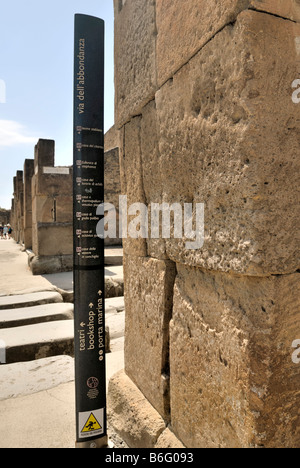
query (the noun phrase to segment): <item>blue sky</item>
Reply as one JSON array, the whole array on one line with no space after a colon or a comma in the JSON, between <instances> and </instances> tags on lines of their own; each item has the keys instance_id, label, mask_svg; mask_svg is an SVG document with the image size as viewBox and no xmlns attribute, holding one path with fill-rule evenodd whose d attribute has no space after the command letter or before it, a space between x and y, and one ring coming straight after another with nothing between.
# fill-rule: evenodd
<instances>
[{"instance_id":1,"label":"blue sky","mask_svg":"<svg viewBox=\"0 0 300 468\"><path fill-rule=\"evenodd\" d=\"M53 0L46 2L39 0L16 0L12 2L1 2L0 23L0 160L1 175L0 180L0 207L10 208L13 189L13 178L18 170L23 170L24 159L34 158L34 147L39 138L53 139L56 143L56 165L72 165L73 99L73 71L74 15L80 13L100 17L106 21L106 62L105 85L105 132L114 124L113 27L113 0Z\"/></svg>"}]
</instances>

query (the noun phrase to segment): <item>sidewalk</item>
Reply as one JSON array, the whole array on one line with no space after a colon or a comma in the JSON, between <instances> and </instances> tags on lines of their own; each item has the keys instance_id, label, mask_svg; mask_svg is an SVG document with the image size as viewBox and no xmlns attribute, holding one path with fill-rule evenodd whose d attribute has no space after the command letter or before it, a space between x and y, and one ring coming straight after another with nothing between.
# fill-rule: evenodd
<instances>
[{"instance_id":1,"label":"sidewalk","mask_svg":"<svg viewBox=\"0 0 300 468\"><path fill-rule=\"evenodd\" d=\"M47 280L40 276L33 276L28 268L27 261L28 258L26 253L21 251L21 247L12 240L0 240L0 263L1 267L0 284L0 297L5 296L23 294L27 294L37 292L52 291L56 288Z\"/></svg>"},{"instance_id":2,"label":"sidewalk","mask_svg":"<svg viewBox=\"0 0 300 468\"><path fill-rule=\"evenodd\" d=\"M64 375L57 374L52 384L53 375L48 372L51 365L55 368L59 363L59 358L37 361L28 372L29 376L23 386L19 382L15 382L11 376L16 375L21 377L20 364L13 364L7 371L3 371L0 365L0 381L4 377L8 379L6 386L6 397L10 394L14 396L0 401L0 448L75 448L76 431L75 426L75 401L74 360L64 356L60 358L64 364ZM106 355L107 369L107 385L110 378L124 367L124 355L122 351ZM46 389L37 393L30 389L30 385L40 386L42 383ZM114 440L115 435L108 429L110 438ZM55 379L59 380L59 376L64 383L56 384ZM18 391L15 397L14 390Z\"/></svg>"},{"instance_id":3,"label":"sidewalk","mask_svg":"<svg viewBox=\"0 0 300 468\"><path fill-rule=\"evenodd\" d=\"M75 448L75 400L74 359L69 356L54 356L29 362L0 365L0 448ZM72 290L72 273L33 277L27 265L27 254L21 251L21 247L12 241L0 241L0 266L2 274L0 278L0 297L29 294L48 291L55 291L57 287L66 286L66 290ZM113 375L124 367L124 341L123 324L125 313L120 310L120 297L116 300L112 299L108 308L107 321L112 330L111 343L111 353L106 355L107 369L106 386ZM112 272L110 267L107 274L122 274L119 266L117 272ZM115 435L109 434L113 440Z\"/></svg>"}]
</instances>

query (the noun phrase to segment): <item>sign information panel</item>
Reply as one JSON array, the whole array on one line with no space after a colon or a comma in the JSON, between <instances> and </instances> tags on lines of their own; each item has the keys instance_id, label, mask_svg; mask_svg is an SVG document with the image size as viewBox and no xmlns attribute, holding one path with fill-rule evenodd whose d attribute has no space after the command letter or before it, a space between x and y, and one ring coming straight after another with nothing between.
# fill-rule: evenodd
<instances>
[{"instance_id":1,"label":"sign information panel","mask_svg":"<svg viewBox=\"0 0 300 468\"><path fill-rule=\"evenodd\" d=\"M102 218L96 214L98 206L104 202L104 22L100 19L84 15L75 15L74 102L74 297L75 319L75 367L77 447L88 448L99 448L107 446L106 397L105 356L105 280L104 257L104 240L97 236L97 224Z\"/></svg>"}]
</instances>

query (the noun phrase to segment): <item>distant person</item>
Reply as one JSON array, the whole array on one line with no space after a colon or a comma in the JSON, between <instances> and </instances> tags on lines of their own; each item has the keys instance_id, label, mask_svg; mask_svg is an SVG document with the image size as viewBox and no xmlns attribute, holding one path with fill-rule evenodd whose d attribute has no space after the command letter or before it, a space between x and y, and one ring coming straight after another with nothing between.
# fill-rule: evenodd
<instances>
[{"instance_id":1,"label":"distant person","mask_svg":"<svg viewBox=\"0 0 300 468\"><path fill-rule=\"evenodd\" d=\"M0 226L0 239L3 239L3 231L4 229L2 223Z\"/></svg>"},{"instance_id":2,"label":"distant person","mask_svg":"<svg viewBox=\"0 0 300 468\"><path fill-rule=\"evenodd\" d=\"M8 229L7 225L5 225L3 231L3 236L6 241L8 237Z\"/></svg>"},{"instance_id":3,"label":"distant person","mask_svg":"<svg viewBox=\"0 0 300 468\"><path fill-rule=\"evenodd\" d=\"M10 224L7 225L8 229L8 239L11 239L12 232L12 228L11 228Z\"/></svg>"}]
</instances>

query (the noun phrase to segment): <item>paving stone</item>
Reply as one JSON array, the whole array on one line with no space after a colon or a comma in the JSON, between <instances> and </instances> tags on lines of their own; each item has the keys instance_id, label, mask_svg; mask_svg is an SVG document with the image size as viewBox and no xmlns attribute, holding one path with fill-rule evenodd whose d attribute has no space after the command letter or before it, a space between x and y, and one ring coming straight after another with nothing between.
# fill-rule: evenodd
<instances>
[{"instance_id":1,"label":"paving stone","mask_svg":"<svg viewBox=\"0 0 300 468\"><path fill-rule=\"evenodd\" d=\"M54 303L52 304L46 304L32 307L28 307L17 309L0 310L0 329L7 328L11 328L28 325L32 325L38 323L72 319L74 315L74 308L73 304L63 303Z\"/></svg>"},{"instance_id":2,"label":"paving stone","mask_svg":"<svg viewBox=\"0 0 300 468\"><path fill-rule=\"evenodd\" d=\"M62 384L70 382L74 380L74 359L69 356L56 356L34 361L10 364L5 366L0 366L0 401L12 398L33 394L50 389Z\"/></svg>"},{"instance_id":3,"label":"paving stone","mask_svg":"<svg viewBox=\"0 0 300 468\"><path fill-rule=\"evenodd\" d=\"M105 249L105 265L110 266L122 266L123 264L123 249L120 247L111 247Z\"/></svg>"},{"instance_id":4,"label":"paving stone","mask_svg":"<svg viewBox=\"0 0 300 468\"><path fill-rule=\"evenodd\" d=\"M55 292L40 292L38 293L27 294L21 295L14 295L10 296L0 297L0 310L14 309L34 306L53 303L59 303L63 302L63 298L59 293Z\"/></svg>"},{"instance_id":5,"label":"paving stone","mask_svg":"<svg viewBox=\"0 0 300 468\"><path fill-rule=\"evenodd\" d=\"M74 325L72 320L60 321L31 325L9 329L2 329L0 332L0 345L2 341L2 351L5 347L5 363L9 364L17 362L25 362L57 355L69 355L73 356L74 352Z\"/></svg>"},{"instance_id":6,"label":"paving stone","mask_svg":"<svg viewBox=\"0 0 300 468\"><path fill-rule=\"evenodd\" d=\"M106 299L105 304L106 309L106 313L111 309L109 308L113 309L119 313L119 312L123 312L125 309L125 305L124 296L119 297Z\"/></svg>"}]
</instances>

